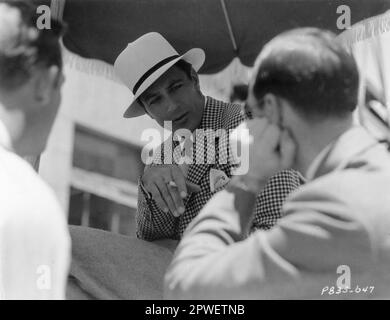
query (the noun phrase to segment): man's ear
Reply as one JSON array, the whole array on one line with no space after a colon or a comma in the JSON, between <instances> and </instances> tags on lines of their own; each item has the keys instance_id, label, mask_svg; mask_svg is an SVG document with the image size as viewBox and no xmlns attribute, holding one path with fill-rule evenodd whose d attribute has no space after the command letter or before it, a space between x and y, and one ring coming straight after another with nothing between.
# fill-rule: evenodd
<instances>
[{"instance_id":1,"label":"man's ear","mask_svg":"<svg viewBox=\"0 0 390 320\"><path fill-rule=\"evenodd\" d=\"M271 93L267 93L263 98L263 108L264 114L268 119L271 123L280 125L281 120L281 111L282 113L280 102L278 98L278 97Z\"/></svg>"},{"instance_id":2,"label":"man's ear","mask_svg":"<svg viewBox=\"0 0 390 320\"><path fill-rule=\"evenodd\" d=\"M194 83L195 86L198 91L201 92L200 88L199 77L196 71L191 67L191 79Z\"/></svg>"},{"instance_id":3,"label":"man's ear","mask_svg":"<svg viewBox=\"0 0 390 320\"><path fill-rule=\"evenodd\" d=\"M35 83L35 98L38 103L42 105L47 105L51 99L52 91L57 88L61 85L61 71L59 67L54 65L47 68L40 68L38 72L36 72Z\"/></svg>"}]
</instances>

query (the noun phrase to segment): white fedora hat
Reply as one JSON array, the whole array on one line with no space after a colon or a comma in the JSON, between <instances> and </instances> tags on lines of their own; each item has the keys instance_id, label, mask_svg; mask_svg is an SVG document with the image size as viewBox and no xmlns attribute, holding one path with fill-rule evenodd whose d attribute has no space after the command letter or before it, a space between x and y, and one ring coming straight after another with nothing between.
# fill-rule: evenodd
<instances>
[{"instance_id":1,"label":"white fedora hat","mask_svg":"<svg viewBox=\"0 0 390 320\"><path fill-rule=\"evenodd\" d=\"M119 78L132 92L134 96L132 102L125 112L123 117L128 118L142 116L145 112L143 108L137 101L141 94L148 88L162 75L179 60L184 60L192 65L195 71L198 71L205 61L205 54L203 50L199 48L191 49L181 56L160 33L152 32L144 35L128 45L120 54L117 58L114 64L114 69L115 73Z\"/></svg>"}]
</instances>

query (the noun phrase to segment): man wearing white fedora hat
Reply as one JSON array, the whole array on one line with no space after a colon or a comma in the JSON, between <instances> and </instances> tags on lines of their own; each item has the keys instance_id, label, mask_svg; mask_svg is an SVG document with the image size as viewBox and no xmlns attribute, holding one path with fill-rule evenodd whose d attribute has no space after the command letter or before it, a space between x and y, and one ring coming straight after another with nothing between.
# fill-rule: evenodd
<instances>
[{"instance_id":1,"label":"man wearing white fedora hat","mask_svg":"<svg viewBox=\"0 0 390 320\"><path fill-rule=\"evenodd\" d=\"M133 101L123 114L126 119L147 114L163 127L168 123L173 133L154 154L153 163L146 166L143 176L139 180L138 210L137 217L137 237L147 240L153 240L165 238L180 239L186 227L211 197L225 186L231 177L231 170L234 166L233 161L225 161L229 152L229 134L219 137L219 143L208 147L207 152L195 145L199 133L223 130L227 132L237 127L244 119L240 106L215 100L202 94L197 73L205 61L205 54L202 49L194 48L181 55L177 52L163 36L155 31L144 35L128 45L117 58L114 66L116 74L134 95ZM280 208L286 196L300 185L300 175L294 171L282 171L271 178L263 192L257 197L256 213L252 229L270 229L280 216ZM191 152L198 158L201 151L202 161L190 162L176 161L182 158L181 153L183 145L176 133L185 130L191 133ZM210 149L216 154L216 161L204 163L204 156L210 156Z\"/></svg>"}]
</instances>

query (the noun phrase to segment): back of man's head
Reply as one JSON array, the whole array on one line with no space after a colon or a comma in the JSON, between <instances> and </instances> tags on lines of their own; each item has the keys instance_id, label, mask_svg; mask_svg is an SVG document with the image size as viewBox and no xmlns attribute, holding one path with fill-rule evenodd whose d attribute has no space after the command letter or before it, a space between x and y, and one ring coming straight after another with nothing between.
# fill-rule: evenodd
<instances>
[{"instance_id":1,"label":"back of man's head","mask_svg":"<svg viewBox=\"0 0 390 320\"><path fill-rule=\"evenodd\" d=\"M12 147L19 155L38 155L44 149L61 101L61 89L63 81L61 48L59 40L64 28L60 22L51 20L50 29L39 29L37 23L39 16L34 5L30 1L12 0L0 0L0 119L6 127L10 137Z\"/></svg>"},{"instance_id":2,"label":"back of man's head","mask_svg":"<svg viewBox=\"0 0 390 320\"><path fill-rule=\"evenodd\" d=\"M0 89L11 90L16 90L26 82L27 82L36 67L49 67L53 65L58 66L61 70L62 66L61 49L58 41L63 31L62 23L52 20L50 29L37 29L37 21L38 17L35 6L28 1L12 0L0 0Z\"/></svg>"},{"instance_id":3,"label":"back of man's head","mask_svg":"<svg viewBox=\"0 0 390 320\"><path fill-rule=\"evenodd\" d=\"M286 99L297 113L304 118L310 120L319 120L330 117L339 118L350 116L357 104L357 95L359 79L358 70L354 59L337 40L333 33L314 28L301 28L282 33L267 44L257 59L255 69L257 73L253 85L253 93L259 101L268 93Z\"/></svg>"}]
</instances>

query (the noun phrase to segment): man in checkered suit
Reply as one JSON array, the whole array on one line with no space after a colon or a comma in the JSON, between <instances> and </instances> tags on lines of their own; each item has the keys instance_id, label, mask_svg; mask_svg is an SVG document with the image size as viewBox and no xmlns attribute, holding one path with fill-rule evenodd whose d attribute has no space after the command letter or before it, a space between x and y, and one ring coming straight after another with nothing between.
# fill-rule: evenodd
<instances>
[{"instance_id":1,"label":"man in checkered suit","mask_svg":"<svg viewBox=\"0 0 390 320\"><path fill-rule=\"evenodd\" d=\"M235 164L229 144L230 132L240 124L245 118L239 105L221 102L209 97L205 97L200 90L197 72L203 63L205 57L202 49L193 49L180 56L170 44L158 33L148 33L132 43L120 54L115 63L115 70L120 79L133 91L134 100L125 113L124 117L135 117L146 113L163 127L168 121L174 134L154 152L152 164L146 166L144 173L139 180L137 223L137 237L150 241L165 238L180 239L187 226L212 196L224 187L231 177ZM294 171L282 171L271 178L262 193L258 195L255 209L256 213L251 230L271 228L280 216L280 209L287 195L301 184L300 175ZM190 139L179 140L184 129L192 134ZM183 153L190 154L191 161L183 161Z\"/></svg>"}]
</instances>

